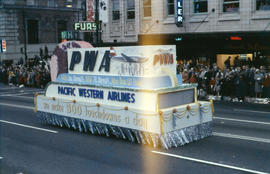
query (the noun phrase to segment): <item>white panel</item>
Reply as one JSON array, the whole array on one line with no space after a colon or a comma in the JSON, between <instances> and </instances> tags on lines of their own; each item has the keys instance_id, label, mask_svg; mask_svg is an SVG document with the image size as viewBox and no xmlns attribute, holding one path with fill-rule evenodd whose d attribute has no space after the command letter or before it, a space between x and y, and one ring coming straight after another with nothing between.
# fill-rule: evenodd
<instances>
[{"instance_id":1,"label":"white panel","mask_svg":"<svg viewBox=\"0 0 270 174\"><path fill-rule=\"evenodd\" d=\"M162 69L168 69L173 73L171 74L176 74L176 47L173 45L162 45L158 46L142 46L116 47L110 48L108 47L80 49L68 49L68 73L73 74L80 74L103 75L111 75L130 76L149 77L165 75ZM93 71L84 71L83 67L85 59L85 51L98 51L98 54L94 69ZM102 62L103 57L106 51L110 51L111 55L110 62L110 72L105 72L104 68L99 71L100 66ZM70 70L70 66L72 55L75 51L79 51L81 56L81 61L74 66L74 70Z\"/></svg>"},{"instance_id":2,"label":"white panel","mask_svg":"<svg viewBox=\"0 0 270 174\"><path fill-rule=\"evenodd\" d=\"M82 86L74 85L66 85L50 84L47 88L46 92L46 96L49 97L54 97L57 99L64 99L72 101L73 100L95 104L98 103L108 105L123 107L127 106L131 108L134 108L139 109L142 111L147 111L154 112L156 111L157 103L157 94L152 92L135 92L128 90L120 90L104 88L98 88ZM123 93L129 93L130 95L134 94L134 96L130 98L129 102L125 101L119 101L108 99L109 92ZM79 93L79 89L93 90L93 93L100 91L104 92L103 93L103 99L102 99L98 96L92 97L88 97L80 96ZM66 91L66 95L64 94L59 93L58 88L59 87L64 87ZM67 92L67 90L72 90L70 89L74 88L74 95L71 93ZM133 102L133 97L134 99L135 101ZM88 94L85 95L88 96Z\"/></svg>"},{"instance_id":3,"label":"white panel","mask_svg":"<svg viewBox=\"0 0 270 174\"><path fill-rule=\"evenodd\" d=\"M134 129L148 132L160 134L160 129L159 118L158 114L154 115L148 115L142 114L136 110L128 109L130 110L125 110L121 108L113 106L108 106L102 105L98 107L94 104L82 102L71 103L73 102L69 100L62 100L64 99L58 100L59 99L53 100L50 98L42 96L37 96L37 110L43 112L51 113L63 116L71 117L81 119L88 120L100 123Z\"/></svg>"}]
</instances>

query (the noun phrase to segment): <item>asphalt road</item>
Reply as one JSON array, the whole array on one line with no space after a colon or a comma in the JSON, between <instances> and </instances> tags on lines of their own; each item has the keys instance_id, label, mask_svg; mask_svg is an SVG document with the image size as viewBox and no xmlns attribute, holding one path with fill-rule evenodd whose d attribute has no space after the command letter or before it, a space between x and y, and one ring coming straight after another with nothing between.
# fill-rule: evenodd
<instances>
[{"instance_id":1,"label":"asphalt road","mask_svg":"<svg viewBox=\"0 0 270 174\"><path fill-rule=\"evenodd\" d=\"M82 133L69 129L40 124L37 119L33 109L34 108L33 97L35 92L43 93L40 89L21 88L5 86L0 86L0 174L15 174L19 173L28 174L68 174L103 173L132 174L138 173L147 174L184 173L182 174L212 173L216 174L265 173L270 173L270 105L261 105L237 103L215 103L214 135L198 141L190 143L180 147L167 150L163 149L156 149L152 147L138 144L115 138L91 135L90 133Z\"/></svg>"}]
</instances>

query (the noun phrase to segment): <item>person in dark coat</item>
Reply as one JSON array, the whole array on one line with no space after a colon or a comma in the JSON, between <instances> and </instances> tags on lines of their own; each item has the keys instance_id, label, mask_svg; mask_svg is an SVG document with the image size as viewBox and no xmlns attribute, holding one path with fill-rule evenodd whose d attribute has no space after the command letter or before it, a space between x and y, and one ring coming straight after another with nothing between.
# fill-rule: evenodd
<instances>
[{"instance_id":1,"label":"person in dark coat","mask_svg":"<svg viewBox=\"0 0 270 174\"><path fill-rule=\"evenodd\" d=\"M262 83L263 85L263 97L268 98L270 98L270 73L269 73L267 74L266 74L264 78Z\"/></svg>"},{"instance_id":2,"label":"person in dark coat","mask_svg":"<svg viewBox=\"0 0 270 174\"><path fill-rule=\"evenodd\" d=\"M230 55L224 63L225 66L228 70L231 66L230 61L231 59Z\"/></svg>"},{"instance_id":3,"label":"person in dark coat","mask_svg":"<svg viewBox=\"0 0 270 174\"><path fill-rule=\"evenodd\" d=\"M257 70L256 68L255 76L254 74L255 86L255 93L257 99L257 97L261 98L262 90L262 85L263 75L258 68Z\"/></svg>"},{"instance_id":4,"label":"person in dark coat","mask_svg":"<svg viewBox=\"0 0 270 174\"><path fill-rule=\"evenodd\" d=\"M240 65L240 61L238 56L236 56L234 60L234 67L239 67Z\"/></svg>"},{"instance_id":5,"label":"person in dark coat","mask_svg":"<svg viewBox=\"0 0 270 174\"><path fill-rule=\"evenodd\" d=\"M241 100L244 101L244 99L246 92L246 83L244 79L242 74L238 73L238 75L237 73L234 80L235 88L235 94L239 101Z\"/></svg>"},{"instance_id":6,"label":"person in dark coat","mask_svg":"<svg viewBox=\"0 0 270 174\"><path fill-rule=\"evenodd\" d=\"M224 96L230 96L232 98L234 95L234 89L233 78L232 74L229 74L224 80L224 84L222 86L222 92Z\"/></svg>"},{"instance_id":7,"label":"person in dark coat","mask_svg":"<svg viewBox=\"0 0 270 174\"><path fill-rule=\"evenodd\" d=\"M255 72L255 68L251 68L248 73L248 95L246 96L254 97L255 95L255 82L254 78Z\"/></svg>"}]
</instances>

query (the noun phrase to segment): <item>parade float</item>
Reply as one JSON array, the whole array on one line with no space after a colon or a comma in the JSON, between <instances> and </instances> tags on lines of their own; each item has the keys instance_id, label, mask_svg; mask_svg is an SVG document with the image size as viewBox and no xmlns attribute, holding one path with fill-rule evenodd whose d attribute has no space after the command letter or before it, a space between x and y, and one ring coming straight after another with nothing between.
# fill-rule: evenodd
<instances>
[{"instance_id":1,"label":"parade float","mask_svg":"<svg viewBox=\"0 0 270 174\"><path fill-rule=\"evenodd\" d=\"M63 127L63 126L90 133L116 137L126 139L130 141L160 147L168 148L180 146L193 141L212 135L213 102L197 101L196 84L182 84L182 79L181 75L176 75L176 47L171 45L153 46L108 47L94 48L90 45L74 42L68 42L59 45L55 51L51 61L51 70L52 82L47 85L44 95L35 95L35 107L38 119L43 123Z\"/></svg>"}]
</instances>

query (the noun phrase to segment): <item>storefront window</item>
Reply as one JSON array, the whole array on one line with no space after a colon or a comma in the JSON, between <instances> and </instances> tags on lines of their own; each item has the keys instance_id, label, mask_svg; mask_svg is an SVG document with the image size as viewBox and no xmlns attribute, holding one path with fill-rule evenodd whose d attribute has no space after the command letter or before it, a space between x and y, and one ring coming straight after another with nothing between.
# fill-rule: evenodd
<instances>
[{"instance_id":1,"label":"storefront window","mask_svg":"<svg viewBox=\"0 0 270 174\"><path fill-rule=\"evenodd\" d=\"M127 3L127 19L135 19L135 1L133 0L128 0Z\"/></svg>"},{"instance_id":2,"label":"storefront window","mask_svg":"<svg viewBox=\"0 0 270 174\"><path fill-rule=\"evenodd\" d=\"M37 5L37 1L35 0L27 0L26 3L28 5L32 6Z\"/></svg>"},{"instance_id":3,"label":"storefront window","mask_svg":"<svg viewBox=\"0 0 270 174\"><path fill-rule=\"evenodd\" d=\"M224 0L223 5L223 12L239 12L239 0Z\"/></svg>"},{"instance_id":4,"label":"storefront window","mask_svg":"<svg viewBox=\"0 0 270 174\"><path fill-rule=\"evenodd\" d=\"M39 43L39 24L38 20L34 20L31 19L27 20L27 29L28 43L31 44L35 44Z\"/></svg>"},{"instance_id":5,"label":"storefront window","mask_svg":"<svg viewBox=\"0 0 270 174\"><path fill-rule=\"evenodd\" d=\"M208 12L208 1L206 0L194 0L194 13L203 13Z\"/></svg>"},{"instance_id":6,"label":"storefront window","mask_svg":"<svg viewBox=\"0 0 270 174\"><path fill-rule=\"evenodd\" d=\"M62 37L61 36L63 31L67 31L67 21L61 20L59 21L57 21L57 30L58 42L59 44L62 40Z\"/></svg>"},{"instance_id":7,"label":"storefront window","mask_svg":"<svg viewBox=\"0 0 270 174\"><path fill-rule=\"evenodd\" d=\"M174 7L174 0L167 0L167 15L169 16L170 15L174 15L175 12Z\"/></svg>"},{"instance_id":8,"label":"storefront window","mask_svg":"<svg viewBox=\"0 0 270 174\"><path fill-rule=\"evenodd\" d=\"M151 0L143 0L143 5L144 17L151 17L152 16L151 9Z\"/></svg>"},{"instance_id":9,"label":"storefront window","mask_svg":"<svg viewBox=\"0 0 270 174\"><path fill-rule=\"evenodd\" d=\"M56 7L56 1L54 0L48 0L48 7Z\"/></svg>"},{"instance_id":10,"label":"storefront window","mask_svg":"<svg viewBox=\"0 0 270 174\"><path fill-rule=\"evenodd\" d=\"M270 10L270 0L256 0L256 10Z\"/></svg>"},{"instance_id":11,"label":"storefront window","mask_svg":"<svg viewBox=\"0 0 270 174\"><path fill-rule=\"evenodd\" d=\"M120 7L119 0L112 0L112 20L119 20L120 18L120 9L119 11Z\"/></svg>"}]
</instances>

